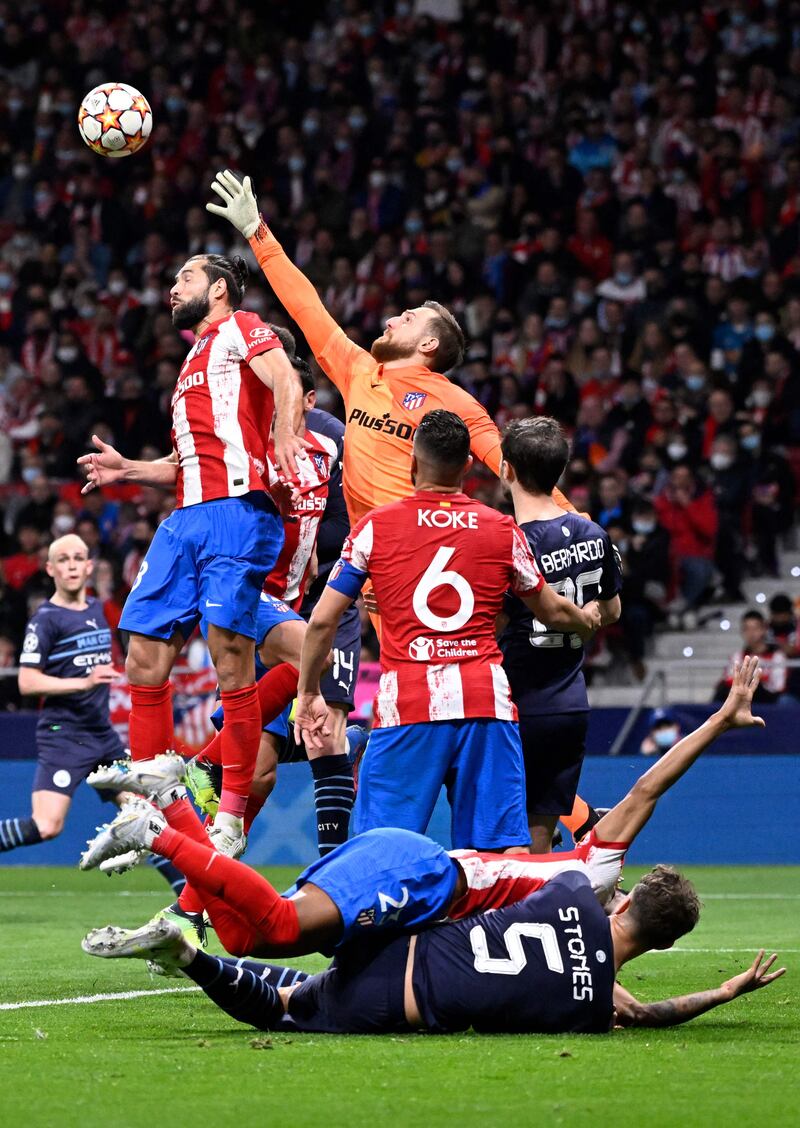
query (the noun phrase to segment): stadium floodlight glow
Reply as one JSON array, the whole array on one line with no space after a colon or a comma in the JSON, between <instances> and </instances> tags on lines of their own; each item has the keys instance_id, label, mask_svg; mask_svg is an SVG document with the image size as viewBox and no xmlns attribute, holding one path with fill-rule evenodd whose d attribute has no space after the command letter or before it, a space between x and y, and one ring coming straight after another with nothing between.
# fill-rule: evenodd
<instances>
[{"instance_id":1,"label":"stadium floodlight glow","mask_svg":"<svg viewBox=\"0 0 800 1128\"><path fill-rule=\"evenodd\" d=\"M693 647L689 646L684 647L682 652L684 657L688 658L693 656L694 652Z\"/></svg>"},{"instance_id":2,"label":"stadium floodlight glow","mask_svg":"<svg viewBox=\"0 0 800 1128\"><path fill-rule=\"evenodd\" d=\"M730 630L731 626L730 620L726 619L722 619L719 625L721 630L726 631Z\"/></svg>"},{"instance_id":3,"label":"stadium floodlight glow","mask_svg":"<svg viewBox=\"0 0 800 1128\"><path fill-rule=\"evenodd\" d=\"M767 598L765 593L761 592L758 592L755 597L755 602L761 604L765 603Z\"/></svg>"}]
</instances>

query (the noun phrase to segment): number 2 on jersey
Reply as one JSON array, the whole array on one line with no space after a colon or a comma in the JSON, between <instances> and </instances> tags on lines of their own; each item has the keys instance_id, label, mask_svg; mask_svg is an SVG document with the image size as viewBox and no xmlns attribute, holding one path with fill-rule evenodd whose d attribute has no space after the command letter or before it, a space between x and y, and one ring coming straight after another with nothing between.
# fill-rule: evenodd
<instances>
[{"instance_id":1,"label":"number 2 on jersey","mask_svg":"<svg viewBox=\"0 0 800 1128\"><path fill-rule=\"evenodd\" d=\"M527 965L527 956L522 944L522 938L527 937L541 941L545 961L549 970L558 973L563 973L564 969L562 956L559 949L555 930L552 925L546 923L518 922L511 925L505 932L503 937L509 957L489 957L487 939L483 926L477 925L470 930L470 941L475 958L474 967L477 972L489 974L518 975Z\"/></svg>"},{"instance_id":2,"label":"number 2 on jersey","mask_svg":"<svg viewBox=\"0 0 800 1128\"><path fill-rule=\"evenodd\" d=\"M580 573L575 581L570 577L550 583L551 589L567 599L582 608L587 601L586 588L592 585L599 585L602 579L602 567ZM551 631L542 623L534 618L532 631L529 638L531 645L542 648L559 648L568 645L574 649L580 648L583 644L578 635L573 633L565 634L561 632Z\"/></svg>"}]
</instances>

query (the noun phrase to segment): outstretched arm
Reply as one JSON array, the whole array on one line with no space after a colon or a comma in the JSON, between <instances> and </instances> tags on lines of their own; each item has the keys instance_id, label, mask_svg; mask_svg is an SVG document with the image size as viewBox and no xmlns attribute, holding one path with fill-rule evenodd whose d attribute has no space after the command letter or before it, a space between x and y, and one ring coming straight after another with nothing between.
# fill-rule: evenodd
<instances>
[{"instance_id":1,"label":"outstretched arm","mask_svg":"<svg viewBox=\"0 0 800 1128\"><path fill-rule=\"evenodd\" d=\"M353 600L352 596L341 593L328 585L323 592L312 614L303 640L295 715L295 740L299 745L303 740L309 749L324 748L324 737L329 736L328 708L320 692L320 680L342 616Z\"/></svg>"},{"instance_id":2,"label":"outstretched arm","mask_svg":"<svg viewBox=\"0 0 800 1128\"><path fill-rule=\"evenodd\" d=\"M174 488L179 470L176 451L163 458L153 461L133 460L125 458L112 446L106 443L96 435L92 435L92 440L99 453L86 454L76 460L84 469L88 480L80 492L85 494L96 488L119 482L135 483L169 489Z\"/></svg>"},{"instance_id":3,"label":"outstretched arm","mask_svg":"<svg viewBox=\"0 0 800 1128\"><path fill-rule=\"evenodd\" d=\"M340 391L344 393L350 365L365 351L349 340L325 308L314 286L290 260L260 214L249 176L240 183L229 169L218 173L211 187L222 202L206 204L207 210L228 220L248 239L261 269L285 309L300 327L317 360Z\"/></svg>"},{"instance_id":4,"label":"outstretched arm","mask_svg":"<svg viewBox=\"0 0 800 1128\"><path fill-rule=\"evenodd\" d=\"M641 777L622 801L600 819L594 829L597 838L606 842L631 842L650 818L660 797L688 770L706 748L724 733L734 728L764 727L765 722L751 713L752 698L760 679L760 670L757 657L747 657L736 669L728 696L721 708L697 729L682 739Z\"/></svg>"},{"instance_id":5,"label":"outstretched arm","mask_svg":"<svg viewBox=\"0 0 800 1128\"><path fill-rule=\"evenodd\" d=\"M765 952L762 948L747 971L726 981L717 988L647 1004L641 1002L620 985L615 983L613 996L616 1015L615 1026L665 1027L677 1025L690 1020L718 1006L729 1002L743 994L763 988L785 974L785 968L769 972L777 958L776 952L765 960Z\"/></svg>"}]
</instances>

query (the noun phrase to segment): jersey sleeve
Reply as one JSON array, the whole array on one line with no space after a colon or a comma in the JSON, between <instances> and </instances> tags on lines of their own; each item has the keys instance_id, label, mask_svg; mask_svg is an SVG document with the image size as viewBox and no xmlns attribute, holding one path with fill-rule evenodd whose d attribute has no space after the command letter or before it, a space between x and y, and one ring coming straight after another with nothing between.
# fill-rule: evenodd
<instances>
[{"instance_id":1,"label":"jersey sleeve","mask_svg":"<svg viewBox=\"0 0 800 1128\"><path fill-rule=\"evenodd\" d=\"M221 329L230 351L242 361L247 362L254 357L277 348L283 347L279 339L270 327L256 314L245 311L236 311L231 318Z\"/></svg>"},{"instance_id":2,"label":"jersey sleeve","mask_svg":"<svg viewBox=\"0 0 800 1128\"><path fill-rule=\"evenodd\" d=\"M35 668L42 668L48 657L53 644L52 634L47 625L47 621L44 617L34 616L26 626L19 665Z\"/></svg>"},{"instance_id":3,"label":"jersey sleeve","mask_svg":"<svg viewBox=\"0 0 800 1128\"><path fill-rule=\"evenodd\" d=\"M250 240L250 245L263 272L284 308L300 327L317 361L343 396L347 393L358 363L365 360L372 364L370 354L350 340L325 308L314 286L291 261L264 221Z\"/></svg>"},{"instance_id":4,"label":"jersey sleeve","mask_svg":"<svg viewBox=\"0 0 800 1128\"><path fill-rule=\"evenodd\" d=\"M470 433L470 449L474 456L498 476L502 457L500 433L484 408L470 395L462 389L454 385L448 385L450 391L443 394L443 398L446 408L453 411L464 419Z\"/></svg>"},{"instance_id":5,"label":"jersey sleeve","mask_svg":"<svg viewBox=\"0 0 800 1128\"><path fill-rule=\"evenodd\" d=\"M610 600L622 590L622 577L621 566L618 552L612 544L608 535L604 532L602 536L604 553L601 578L598 596L599 600Z\"/></svg>"},{"instance_id":6,"label":"jersey sleeve","mask_svg":"<svg viewBox=\"0 0 800 1128\"><path fill-rule=\"evenodd\" d=\"M355 599L363 587L369 575L369 563L373 545L374 529L372 517L368 515L357 524L345 540L340 558L333 567L327 586L340 593Z\"/></svg>"},{"instance_id":7,"label":"jersey sleeve","mask_svg":"<svg viewBox=\"0 0 800 1128\"><path fill-rule=\"evenodd\" d=\"M522 596L541 590L545 582L528 544L527 540L521 530L513 523L512 528L512 564L511 589L516 594Z\"/></svg>"},{"instance_id":8,"label":"jersey sleeve","mask_svg":"<svg viewBox=\"0 0 800 1128\"><path fill-rule=\"evenodd\" d=\"M621 842L608 842L598 839L593 829L580 842L577 852L584 862L585 872L590 881L594 892L601 904L607 903L613 895L622 874L627 850L630 844Z\"/></svg>"}]
</instances>

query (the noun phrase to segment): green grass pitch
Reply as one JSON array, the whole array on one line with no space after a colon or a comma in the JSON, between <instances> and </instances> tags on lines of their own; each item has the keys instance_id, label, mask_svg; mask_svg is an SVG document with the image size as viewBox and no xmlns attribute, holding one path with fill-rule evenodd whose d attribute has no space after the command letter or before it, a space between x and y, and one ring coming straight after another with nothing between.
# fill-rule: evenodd
<instances>
[{"instance_id":1,"label":"green grass pitch","mask_svg":"<svg viewBox=\"0 0 800 1128\"><path fill-rule=\"evenodd\" d=\"M3 1124L21 1128L189 1125L363 1126L481 1128L589 1123L654 1128L661 1125L770 1126L796 1124L800 1014L800 869L788 867L688 868L705 900L701 925L672 953L647 955L625 970L620 979L641 998L652 999L713 986L748 964L759 945L780 952L789 972L778 984L668 1031L628 1031L604 1037L430 1037L420 1035L378 1038L265 1035L235 1023L196 992L12 1010L6 1004L117 992L187 987L186 982L150 979L140 961L103 962L83 955L78 942L88 928L108 923L139 925L166 902L165 886L148 866L117 880L66 869L0 868L0 937L0 1107ZM288 871L272 871L276 883L289 883ZM323 967L322 958L298 961L308 968Z\"/></svg>"}]
</instances>

